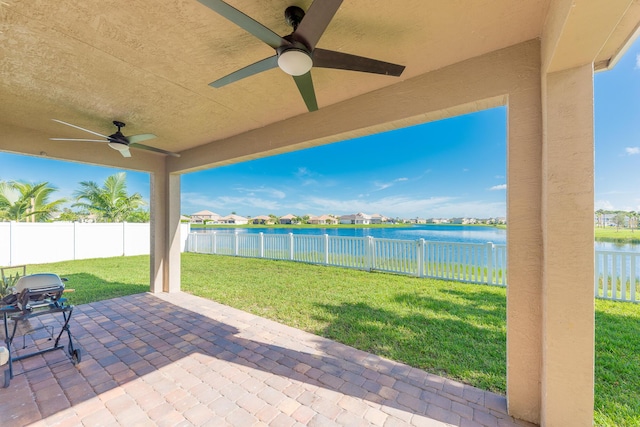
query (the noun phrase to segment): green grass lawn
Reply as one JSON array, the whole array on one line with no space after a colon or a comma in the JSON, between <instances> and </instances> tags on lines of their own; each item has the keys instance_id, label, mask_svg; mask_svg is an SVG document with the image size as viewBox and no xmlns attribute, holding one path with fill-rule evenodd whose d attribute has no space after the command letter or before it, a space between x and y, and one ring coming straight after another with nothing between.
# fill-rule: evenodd
<instances>
[{"instance_id":1,"label":"green grass lawn","mask_svg":"<svg viewBox=\"0 0 640 427\"><path fill-rule=\"evenodd\" d=\"M183 290L396 360L482 388L504 394L506 385L506 294L504 288L367 272L289 262L186 253L182 259L182 286ZM599 426L640 426L640 305L596 300L595 424ZM30 266L27 273L52 271L70 279L66 287L77 289L67 296L76 304L147 291L149 287L149 256L87 260Z\"/></svg>"},{"instance_id":2,"label":"green grass lawn","mask_svg":"<svg viewBox=\"0 0 640 427\"><path fill-rule=\"evenodd\" d=\"M81 304L149 291L150 275L150 265L149 256L134 256L130 257L118 257L59 262L47 264L29 265L27 269L27 274L43 272L53 272L68 279L65 289L71 289L75 291L64 294L72 304Z\"/></svg>"},{"instance_id":3,"label":"green grass lawn","mask_svg":"<svg viewBox=\"0 0 640 427\"><path fill-rule=\"evenodd\" d=\"M636 229L616 229L616 227L595 227L595 240L598 241L618 243L623 243L621 244L629 243L640 244L640 230Z\"/></svg>"}]
</instances>

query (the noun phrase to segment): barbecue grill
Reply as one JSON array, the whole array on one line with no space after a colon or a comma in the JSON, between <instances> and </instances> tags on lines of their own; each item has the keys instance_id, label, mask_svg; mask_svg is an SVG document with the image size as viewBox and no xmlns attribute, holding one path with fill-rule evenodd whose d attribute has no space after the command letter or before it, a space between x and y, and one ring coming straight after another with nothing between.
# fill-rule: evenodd
<instances>
[{"instance_id":1,"label":"barbecue grill","mask_svg":"<svg viewBox=\"0 0 640 427\"><path fill-rule=\"evenodd\" d=\"M3 298L0 304L0 312L2 312L4 323L5 342L9 353L8 362L8 368L4 370L4 388L9 387L11 379L14 377L13 362L56 350L64 349L64 345L60 343L61 338L66 331L69 341L67 346L68 354L74 364L81 362L81 349L74 346L69 326L73 308L62 295L65 290L65 279L61 279L58 275L51 273L30 274L19 278L11 289L9 294ZM37 317L45 315L57 315L59 312L62 316L63 324L52 346L29 353L14 356L13 342L20 322L26 323L29 328L23 332L23 337L40 329L46 329L50 334L50 339L53 340L54 333L53 326L44 326L37 328L30 328L28 320ZM23 348L27 347L26 342L23 338Z\"/></svg>"}]
</instances>

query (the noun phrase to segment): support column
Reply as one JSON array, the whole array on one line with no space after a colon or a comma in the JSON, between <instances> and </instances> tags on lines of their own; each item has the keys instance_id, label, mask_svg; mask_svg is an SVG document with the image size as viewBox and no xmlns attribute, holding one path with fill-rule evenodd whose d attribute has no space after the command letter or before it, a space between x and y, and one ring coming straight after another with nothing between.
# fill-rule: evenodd
<instances>
[{"instance_id":1,"label":"support column","mask_svg":"<svg viewBox=\"0 0 640 427\"><path fill-rule=\"evenodd\" d=\"M543 331L542 354L543 362L541 390L542 402L541 424L547 426L584 426L593 424L594 384L594 329L595 325L593 281L594 273L594 142L593 119L593 67L588 65L548 74L543 79L543 124L544 128L543 155L542 227L544 246L542 313Z\"/></svg>"},{"instance_id":2,"label":"support column","mask_svg":"<svg viewBox=\"0 0 640 427\"><path fill-rule=\"evenodd\" d=\"M165 169L151 173L151 198L151 246L150 250L151 292L175 292L180 291L180 185L180 175L169 175Z\"/></svg>"},{"instance_id":3,"label":"support column","mask_svg":"<svg viewBox=\"0 0 640 427\"><path fill-rule=\"evenodd\" d=\"M174 174L169 174L168 179L169 196L167 199L168 222L167 231L168 252L167 257L168 262L165 271L165 285L162 289L166 292L179 292L181 289L181 260L180 211L181 204L180 195L180 175Z\"/></svg>"},{"instance_id":4,"label":"support column","mask_svg":"<svg viewBox=\"0 0 640 427\"><path fill-rule=\"evenodd\" d=\"M540 383L542 359L542 250L541 216L542 174L542 112L540 92L540 63L528 84L522 84L522 89L510 93L508 103L507 186L507 224L508 275L507 298L507 402L509 414L515 417L535 423L540 422Z\"/></svg>"}]
</instances>

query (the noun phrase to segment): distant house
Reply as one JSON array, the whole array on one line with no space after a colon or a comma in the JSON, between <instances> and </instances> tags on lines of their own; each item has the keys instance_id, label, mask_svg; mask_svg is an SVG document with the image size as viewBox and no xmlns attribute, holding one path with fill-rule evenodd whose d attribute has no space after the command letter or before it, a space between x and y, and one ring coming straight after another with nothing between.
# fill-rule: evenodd
<instances>
[{"instance_id":1,"label":"distant house","mask_svg":"<svg viewBox=\"0 0 640 427\"><path fill-rule=\"evenodd\" d=\"M329 215L324 214L326 215L316 216L310 216L308 220L309 224L319 224L323 225L328 224L338 224L338 220L334 217Z\"/></svg>"},{"instance_id":2,"label":"distant house","mask_svg":"<svg viewBox=\"0 0 640 427\"><path fill-rule=\"evenodd\" d=\"M230 224L237 224L239 225L248 224L248 219L244 217L238 215L232 214L226 216L219 219L218 221L219 223Z\"/></svg>"},{"instance_id":3,"label":"distant house","mask_svg":"<svg viewBox=\"0 0 640 427\"><path fill-rule=\"evenodd\" d=\"M279 218L280 224L294 224L298 221L296 221L296 216L295 216L291 214L287 214Z\"/></svg>"},{"instance_id":4,"label":"distant house","mask_svg":"<svg viewBox=\"0 0 640 427\"><path fill-rule=\"evenodd\" d=\"M207 210L203 210L190 215L191 222L196 224L200 224L208 222L216 222L222 217L218 214Z\"/></svg>"},{"instance_id":5,"label":"distant house","mask_svg":"<svg viewBox=\"0 0 640 427\"><path fill-rule=\"evenodd\" d=\"M405 221L412 224L426 224L428 220L423 218L415 217L417 218L411 218Z\"/></svg>"},{"instance_id":6,"label":"distant house","mask_svg":"<svg viewBox=\"0 0 640 427\"><path fill-rule=\"evenodd\" d=\"M450 222L449 219L439 218L433 218L426 220L427 223L440 224L447 224Z\"/></svg>"},{"instance_id":7,"label":"distant house","mask_svg":"<svg viewBox=\"0 0 640 427\"><path fill-rule=\"evenodd\" d=\"M254 224L258 224L261 225L268 224L272 223L272 218L266 215L260 215L255 217L250 221Z\"/></svg>"},{"instance_id":8,"label":"distant house","mask_svg":"<svg viewBox=\"0 0 640 427\"><path fill-rule=\"evenodd\" d=\"M469 218L463 217L465 218L453 218L451 221L452 224L463 224L461 225L476 224L477 222L478 221L474 218Z\"/></svg>"},{"instance_id":9,"label":"distant house","mask_svg":"<svg viewBox=\"0 0 640 427\"><path fill-rule=\"evenodd\" d=\"M371 216L363 213L358 213L356 214L344 215L340 216L340 224L371 224Z\"/></svg>"},{"instance_id":10,"label":"distant house","mask_svg":"<svg viewBox=\"0 0 640 427\"><path fill-rule=\"evenodd\" d=\"M389 221L389 218L386 217L380 214L375 213L377 214L371 214L371 224L380 224L385 223Z\"/></svg>"}]
</instances>

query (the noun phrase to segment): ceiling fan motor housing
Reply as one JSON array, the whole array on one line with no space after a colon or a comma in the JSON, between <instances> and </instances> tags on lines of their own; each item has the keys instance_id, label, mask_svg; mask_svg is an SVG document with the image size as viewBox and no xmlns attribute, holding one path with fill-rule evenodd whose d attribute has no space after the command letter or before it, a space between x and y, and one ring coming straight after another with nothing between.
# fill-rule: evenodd
<instances>
[{"instance_id":1,"label":"ceiling fan motor housing","mask_svg":"<svg viewBox=\"0 0 640 427\"><path fill-rule=\"evenodd\" d=\"M114 120L113 123L118 129L118 131L108 137L109 141L109 145L116 150L120 150L125 148L129 145L129 141L127 137L121 132L121 128L126 126L124 122Z\"/></svg>"}]
</instances>

